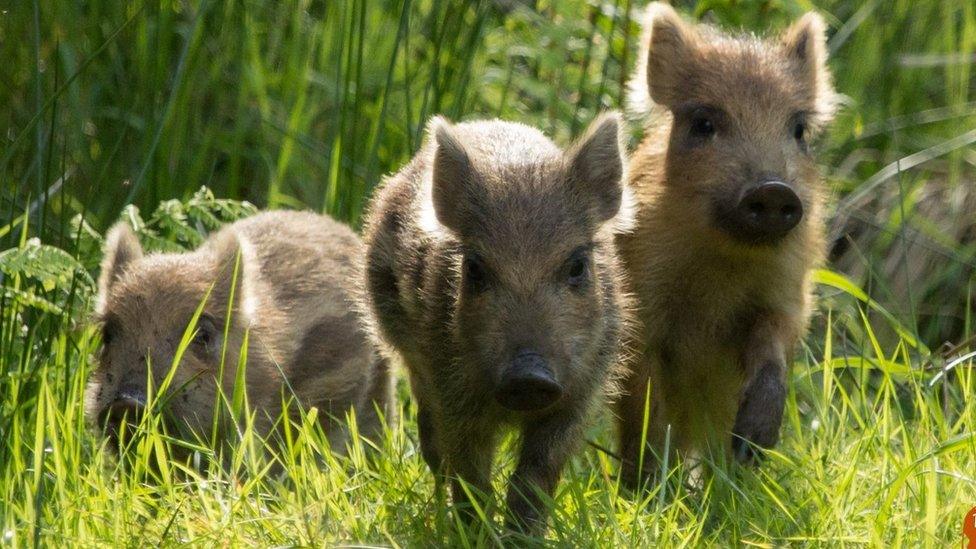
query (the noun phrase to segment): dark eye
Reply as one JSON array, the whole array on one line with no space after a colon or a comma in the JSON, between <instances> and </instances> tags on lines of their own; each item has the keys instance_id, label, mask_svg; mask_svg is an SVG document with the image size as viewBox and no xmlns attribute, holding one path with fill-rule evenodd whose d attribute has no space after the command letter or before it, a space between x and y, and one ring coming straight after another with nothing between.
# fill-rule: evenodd
<instances>
[{"instance_id":1,"label":"dark eye","mask_svg":"<svg viewBox=\"0 0 976 549\"><path fill-rule=\"evenodd\" d=\"M104 324L102 328L101 338L103 346L109 346L116 338L118 334L118 327L115 322L109 321Z\"/></svg>"},{"instance_id":2,"label":"dark eye","mask_svg":"<svg viewBox=\"0 0 976 549\"><path fill-rule=\"evenodd\" d=\"M694 116L691 121L690 130L692 136L702 139L708 138L715 134L715 127L713 122L708 116L698 114Z\"/></svg>"},{"instance_id":3,"label":"dark eye","mask_svg":"<svg viewBox=\"0 0 976 549\"><path fill-rule=\"evenodd\" d=\"M793 130L793 136L796 141L803 143L805 140L807 128L804 122L800 121L800 122L795 123Z\"/></svg>"},{"instance_id":4,"label":"dark eye","mask_svg":"<svg viewBox=\"0 0 976 549\"><path fill-rule=\"evenodd\" d=\"M486 269L481 259L474 253L465 255L463 262L463 277L465 285L473 289L478 289L484 286L487 276Z\"/></svg>"},{"instance_id":5,"label":"dark eye","mask_svg":"<svg viewBox=\"0 0 976 549\"><path fill-rule=\"evenodd\" d=\"M587 251L578 249L568 261L567 270L567 283L573 287L579 287L586 283L589 273L589 256Z\"/></svg>"},{"instance_id":6,"label":"dark eye","mask_svg":"<svg viewBox=\"0 0 976 549\"><path fill-rule=\"evenodd\" d=\"M193 341L194 345L205 351L211 351L217 339L217 332L216 321L208 315L202 315L198 320Z\"/></svg>"},{"instance_id":7,"label":"dark eye","mask_svg":"<svg viewBox=\"0 0 976 549\"><path fill-rule=\"evenodd\" d=\"M676 120L686 127L687 134L686 145L692 148L702 146L718 135L719 131L723 126L723 121L728 120L728 115L718 106L706 104L692 103L679 107L675 112Z\"/></svg>"}]
</instances>

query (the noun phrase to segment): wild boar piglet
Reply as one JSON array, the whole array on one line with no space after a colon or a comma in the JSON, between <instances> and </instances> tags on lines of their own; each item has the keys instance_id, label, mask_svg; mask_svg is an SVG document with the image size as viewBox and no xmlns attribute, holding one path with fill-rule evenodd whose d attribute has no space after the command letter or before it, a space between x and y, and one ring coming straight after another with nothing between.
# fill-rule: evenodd
<instances>
[{"instance_id":1,"label":"wild boar piglet","mask_svg":"<svg viewBox=\"0 0 976 549\"><path fill-rule=\"evenodd\" d=\"M417 406L422 454L435 474L451 476L455 504L467 500L458 479L468 482L477 493L490 494L491 463L504 425L516 426L521 435L518 462L508 490L509 515L517 527L539 530L545 526L544 495L551 496L565 462L581 438L589 408L603 395L620 351L628 313L612 236L626 226L624 166L618 115L612 114L596 119L584 137L564 153L538 130L516 123L489 120L453 125L438 117L429 124L426 145L407 166L387 180L371 204L367 224L366 306L377 337L388 354L406 365Z\"/></svg>"},{"instance_id":2,"label":"wild boar piglet","mask_svg":"<svg viewBox=\"0 0 976 549\"><path fill-rule=\"evenodd\" d=\"M356 410L360 432L369 437L381 437L379 410L392 419L391 377L386 363L371 344L357 313L356 291L361 277L362 242L350 229L329 218L315 214L283 211L263 213L222 228L195 251L187 253L157 253L145 255L133 231L123 222L110 229L100 277L96 314L102 330L102 347L98 365L86 388L87 416L117 441L120 432L132 433L146 409L148 393L159 390L172 369L182 338L199 305L207 298L190 343L174 371L166 395L158 395L166 425L181 434L209 437L217 413L219 437L227 442L234 426L224 421L217 388L231 400L241 351L246 351L244 379L248 401L261 435L269 434L287 399L293 412L315 406L331 440L341 452L346 433L344 418L349 409ZM225 324L230 314L225 343Z\"/></svg>"},{"instance_id":3,"label":"wild boar piglet","mask_svg":"<svg viewBox=\"0 0 976 549\"><path fill-rule=\"evenodd\" d=\"M639 334L618 408L625 478L635 483L643 472L659 470L652 460L669 448L694 457L707 448L751 461L757 448L769 448L777 442L786 399L787 366L800 336L805 332L811 308L811 269L823 258L823 191L811 144L834 113L835 96L826 62L825 24L817 14L807 14L776 38L726 34L712 27L685 23L670 6L654 2L647 10L639 61L632 83L631 101L647 115L647 135L631 157L630 183L636 195L636 229L617 238L629 285L639 302Z\"/></svg>"}]
</instances>

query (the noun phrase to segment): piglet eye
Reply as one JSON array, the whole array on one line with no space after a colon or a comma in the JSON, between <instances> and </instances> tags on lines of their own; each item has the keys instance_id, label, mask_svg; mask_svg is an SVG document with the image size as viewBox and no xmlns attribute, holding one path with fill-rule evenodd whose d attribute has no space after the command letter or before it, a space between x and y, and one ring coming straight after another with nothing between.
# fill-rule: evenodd
<instances>
[{"instance_id":1,"label":"piglet eye","mask_svg":"<svg viewBox=\"0 0 976 549\"><path fill-rule=\"evenodd\" d=\"M469 287L476 289L482 287L486 281L487 275L484 264L478 256L474 254L466 254L463 260L463 276L465 284Z\"/></svg>"},{"instance_id":2,"label":"piglet eye","mask_svg":"<svg viewBox=\"0 0 976 549\"><path fill-rule=\"evenodd\" d=\"M802 112L796 112L791 119L791 130L792 136L797 144L802 150L806 150L806 142L809 132L807 114Z\"/></svg>"},{"instance_id":3,"label":"piglet eye","mask_svg":"<svg viewBox=\"0 0 976 549\"><path fill-rule=\"evenodd\" d=\"M579 287L585 284L588 279L589 271L589 258L588 253L584 250L577 250L570 259L568 263L567 276L567 283L573 287Z\"/></svg>"},{"instance_id":4,"label":"piglet eye","mask_svg":"<svg viewBox=\"0 0 976 549\"><path fill-rule=\"evenodd\" d=\"M204 350L211 350L217 338L216 320L208 315L202 315L198 320L196 328L196 333L193 340L193 344Z\"/></svg>"},{"instance_id":5,"label":"piglet eye","mask_svg":"<svg viewBox=\"0 0 976 549\"><path fill-rule=\"evenodd\" d=\"M806 134L807 130L805 122L798 122L794 125L793 132L793 136L795 140L801 143L805 141Z\"/></svg>"},{"instance_id":6,"label":"piglet eye","mask_svg":"<svg viewBox=\"0 0 976 549\"><path fill-rule=\"evenodd\" d=\"M692 135L698 138L708 138L715 134L715 127L713 121L705 115L696 115L691 122L690 130Z\"/></svg>"},{"instance_id":7,"label":"piglet eye","mask_svg":"<svg viewBox=\"0 0 976 549\"><path fill-rule=\"evenodd\" d=\"M114 340L117 336L118 329L117 325L113 322L108 322L102 327L102 331L101 336L103 346L109 346Z\"/></svg>"}]
</instances>

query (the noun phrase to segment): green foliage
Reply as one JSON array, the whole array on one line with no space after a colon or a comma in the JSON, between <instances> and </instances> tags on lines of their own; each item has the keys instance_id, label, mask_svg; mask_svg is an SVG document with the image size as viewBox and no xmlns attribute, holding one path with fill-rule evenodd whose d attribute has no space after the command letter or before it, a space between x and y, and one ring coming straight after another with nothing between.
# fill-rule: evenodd
<instances>
[{"instance_id":1,"label":"green foliage","mask_svg":"<svg viewBox=\"0 0 976 549\"><path fill-rule=\"evenodd\" d=\"M208 234L226 224L258 212L257 208L249 202L215 198L213 192L206 187L201 187L189 200L183 201L176 199L162 201L147 220L142 219L138 208L133 205L125 206L121 215L121 220L130 225L141 241L151 249L162 251L180 252L193 249L202 244Z\"/></svg>"},{"instance_id":2,"label":"green foliage","mask_svg":"<svg viewBox=\"0 0 976 549\"><path fill-rule=\"evenodd\" d=\"M4 299L35 308L41 311L58 315L64 315L66 310L73 310L70 306L74 298L78 298L84 303L94 290L94 283L90 274L72 255L57 247L41 244L37 238L31 238L22 247L8 249L0 253L0 271L4 278Z\"/></svg>"}]
</instances>

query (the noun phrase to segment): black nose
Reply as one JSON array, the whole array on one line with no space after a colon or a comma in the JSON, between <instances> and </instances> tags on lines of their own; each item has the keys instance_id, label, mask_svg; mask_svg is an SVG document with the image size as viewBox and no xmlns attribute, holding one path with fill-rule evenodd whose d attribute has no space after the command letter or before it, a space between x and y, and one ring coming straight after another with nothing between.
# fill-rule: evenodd
<instances>
[{"instance_id":1,"label":"black nose","mask_svg":"<svg viewBox=\"0 0 976 549\"><path fill-rule=\"evenodd\" d=\"M803 215L803 205L796 193L788 184L778 181L768 181L755 186L746 188L740 197L736 210L736 215L747 239L762 240L773 240L784 236L798 224Z\"/></svg>"},{"instance_id":2,"label":"black nose","mask_svg":"<svg viewBox=\"0 0 976 549\"><path fill-rule=\"evenodd\" d=\"M105 428L107 434L113 441L117 445L125 443L125 439L131 436L138 425L145 411L145 396L143 391L137 389L123 387L118 392L115 399L102 411L100 419Z\"/></svg>"},{"instance_id":3,"label":"black nose","mask_svg":"<svg viewBox=\"0 0 976 549\"><path fill-rule=\"evenodd\" d=\"M543 409L553 404L562 396L563 388L556 380L552 371L543 357L538 353L530 351L521 351L504 371L495 393L496 400L504 407L516 411L531 411Z\"/></svg>"}]
</instances>

